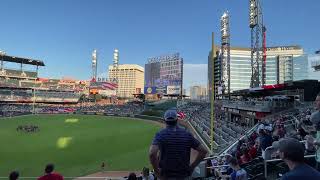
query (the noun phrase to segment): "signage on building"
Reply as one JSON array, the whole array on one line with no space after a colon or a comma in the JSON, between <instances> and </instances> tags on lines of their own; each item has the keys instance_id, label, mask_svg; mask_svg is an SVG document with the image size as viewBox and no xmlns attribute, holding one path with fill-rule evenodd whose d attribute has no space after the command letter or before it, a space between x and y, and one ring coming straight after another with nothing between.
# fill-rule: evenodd
<instances>
[{"instance_id":1,"label":"signage on building","mask_svg":"<svg viewBox=\"0 0 320 180\"><path fill-rule=\"evenodd\" d=\"M302 49L298 46L280 46L278 47L267 47L266 50L269 51L284 51L291 50L295 50Z\"/></svg>"},{"instance_id":2,"label":"signage on building","mask_svg":"<svg viewBox=\"0 0 320 180\"><path fill-rule=\"evenodd\" d=\"M167 86L167 94L169 95L180 94L181 90L181 86Z\"/></svg>"},{"instance_id":3,"label":"signage on building","mask_svg":"<svg viewBox=\"0 0 320 180\"><path fill-rule=\"evenodd\" d=\"M247 114L248 115L252 116L256 116L255 112L252 112L248 111Z\"/></svg>"},{"instance_id":4,"label":"signage on building","mask_svg":"<svg viewBox=\"0 0 320 180\"><path fill-rule=\"evenodd\" d=\"M145 87L144 89L144 93L147 94L156 94L157 93L156 88L157 87Z\"/></svg>"},{"instance_id":5,"label":"signage on building","mask_svg":"<svg viewBox=\"0 0 320 180\"><path fill-rule=\"evenodd\" d=\"M156 57L148 58L148 61L149 63L162 61L175 60L179 59L179 53L175 53L173 54L161 56Z\"/></svg>"},{"instance_id":6,"label":"signage on building","mask_svg":"<svg viewBox=\"0 0 320 180\"><path fill-rule=\"evenodd\" d=\"M167 88L166 86L161 86L163 87L156 87L156 90L157 94L166 94Z\"/></svg>"},{"instance_id":7,"label":"signage on building","mask_svg":"<svg viewBox=\"0 0 320 180\"><path fill-rule=\"evenodd\" d=\"M103 96L111 97L112 96L116 96L116 90L106 89L101 89L98 91L100 95L101 94Z\"/></svg>"}]
</instances>

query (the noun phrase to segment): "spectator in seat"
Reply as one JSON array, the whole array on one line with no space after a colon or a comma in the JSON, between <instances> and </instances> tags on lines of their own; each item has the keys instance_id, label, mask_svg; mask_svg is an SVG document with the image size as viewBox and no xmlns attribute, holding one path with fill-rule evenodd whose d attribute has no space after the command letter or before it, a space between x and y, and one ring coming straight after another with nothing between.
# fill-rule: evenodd
<instances>
[{"instance_id":1,"label":"spectator in seat","mask_svg":"<svg viewBox=\"0 0 320 180\"><path fill-rule=\"evenodd\" d=\"M9 176L9 180L18 180L19 178L19 172L18 171L15 171L11 172Z\"/></svg>"},{"instance_id":2,"label":"spectator in seat","mask_svg":"<svg viewBox=\"0 0 320 180\"><path fill-rule=\"evenodd\" d=\"M153 167L156 176L162 180L165 179L189 179L194 169L203 159L207 155L207 150L202 146L198 140L193 137L191 133L177 126L177 119L178 119L176 110L167 110L164 115L164 120L166 124L166 128L157 133L150 147L149 155L150 161ZM190 163L190 158L191 148L198 152L196 157L194 161ZM158 157L159 151L160 153L160 157Z\"/></svg>"},{"instance_id":3,"label":"spectator in seat","mask_svg":"<svg viewBox=\"0 0 320 180\"><path fill-rule=\"evenodd\" d=\"M283 175L281 179L284 180L299 180L303 179L314 180L319 180L320 178L320 173L316 170L311 167L304 162L304 149L305 151L303 144L298 141L298 140L291 138L288 138L280 140L279 145L279 153L280 157L288 166L290 170L290 171Z\"/></svg>"},{"instance_id":4,"label":"spectator in seat","mask_svg":"<svg viewBox=\"0 0 320 180\"><path fill-rule=\"evenodd\" d=\"M128 177L128 180L137 180L137 177L135 173L130 173Z\"/></svg>"},{"instance_id":5,"label":"spectator in seat","mask_svg":"<svg viewBox=\"0 0 320 180\"><path fill-rule=\"evenodd\" d=\"M311 114L310 119L314 126L316 130L316 138L313 144L317 146L316 158L317 164L317 169L320 170L320 93L319 93L316 98L315 103L315 107L317 111Z\"/></svg>"},{"instance_id":6,"label":"spectator in seat","mask_svg":"<svg viewBox=\"0 0 320 180\"><path fill-rule=\"evenodd\" d=\"M247 173L244 169L241 168L239 164L235 158L232 158L229 163L231 168L234 170L232 174L229 176L231 176L231 180L248 180Z\"/></svg>"},{"instance_id":7,"label":"spectator in seat","mask_svg":"<svg viewBox=\"0 0 320 180\"><path fill-rule=\"evenodd\" d=\"M62 180L64 179L62 175L58 174L60 173L53 172L54 170L54 165L52 164L48 164L47 166L46 164L45 171L45 175L42 176L37 179L40 180Z\"/></svg>"},{"instance_id":8,"label":"spectator in seat","mask_svg":"<svg viewBox=\"0 0 320 180\"><path fill-rule=\"evenodd\" d=\"M257 157L258 143L259 142L255 141L251 143L251 147L249 148L249 152L248 153L251 159L253 159Z\"/></svg>"},{"instance_id":9,"label":"spectator in seat","mask_svg":"<svg viewBox=\"0 0 320 180\"><path fill-rule=\"evenodd\" d=\"M152 174L150 174L149 168L144 167L142 171L142 180L154 180L154 178Z\"/></svg>"},{"instance_id":10,"label":"spectator in seat","mask_svg":"<svg viewBox=\"0 0 320 180\"><path fill-rule=\"evenodd\" d=\"M247 163L251 160L250 157L248 148L245 146L244 145L241 149L242 155L240 156L241 162L241 164L243 164Z\"/></svg>"},{"instance_id":11,"label":"spectator in seat","mask_svg":"<svg viewBox=\"0 0 320 180\"><path fill-rule=\"evenodd\" d=\"M305 139L305 136L309 135L308 134L302 127L302 123L299 123L297 130L297 132L301 139Z\"/></svg>"},{"instance_id":12,"label":"spectator in seat","mask_svg":"<svg viewBox=\"0 0 320 180\"><path fill-rule=\"evenodd\" d=\"M306 141L305 145L306 151L306 155L314 155L316 151L316 148L314 144L314 138L310 135L308 135L305 137Z\"/></svg>"}]
</instances>

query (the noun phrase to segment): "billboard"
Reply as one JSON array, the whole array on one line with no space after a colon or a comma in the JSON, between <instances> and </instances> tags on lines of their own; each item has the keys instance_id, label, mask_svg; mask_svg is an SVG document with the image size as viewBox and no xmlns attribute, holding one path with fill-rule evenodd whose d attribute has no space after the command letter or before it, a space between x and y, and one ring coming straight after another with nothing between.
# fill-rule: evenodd
<instances>
[{"instance_id":1,"label":"billboard","mask_svg":"<svg viewBox=\"0 0 320 180\"><path fill-rule=\"evenodd\" d=\"M116 90L106 89L101 89L98 91L100 95L108 97L115 96L116 96Z\"/></svg>"},{"instance_id":2,"label":"billboard","mask_svg":"<svg viewBox=\"0 0 320 180\"><path fill-rule=\"evenodd\" d=\"M167 86L167 94L170 95L179 95L181 92L181 86Z\"/></svg>"},{"instance_id":3,"label":"billboard","mask_svg":"<svg viewBox=\"0 0 320 180\"><path fill-rule=\"evenodd\" d=\"M145 87L144 89L144 93L147 94L156 94L157 90L156 92L156 87Z\"/></svg>"},{"instance_id":4,"label":"billboard","mask_svg":"<svg viewBox=\"0 0 320 180\"><path fill-rule=\"evenodd\" d=\"M149 63L145 64L145 87L155 87L156 94L167 94L168 86L178 86L181 88L182 84L183 66L183 60L180 56L179 58L179 53L175 53L175 54L168 55L150 58L149 57L148 62ZM146 90L144 94L148 94ZM181 94L180 90L177 94ZM173 92L168 92L171 93Z\"/></svg>"}]
</instances>

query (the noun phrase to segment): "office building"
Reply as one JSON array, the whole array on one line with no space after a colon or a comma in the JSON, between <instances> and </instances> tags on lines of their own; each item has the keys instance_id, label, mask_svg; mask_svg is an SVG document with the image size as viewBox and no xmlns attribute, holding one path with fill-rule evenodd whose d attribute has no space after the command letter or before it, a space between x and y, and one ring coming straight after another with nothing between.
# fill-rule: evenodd
<instances>
[{"instance_id":1,"label":"office building","mask_svg":"<svg viewBox=\"0 0 320 180\"><path fill-rule=\"evenodd\" d=\"M266 85L280 84L289 81L295 81L300 80L309 79L308 66L308 57L300 46L281 46L277 47L268 47L266 53L267 51L266 70ZM250 88L251 74L251 52L250 48L231 47L230 54L230 88L231 92L238 90ZM220 85L221 79L221 64L220 60L221 52L220 48L217 46L213 46L214 52L210 51L208 59L208 75L209 87L211 87L212 77L212 72L214 72L214 76L215 94L218 95L222 94L223 90L223 86ZM259 65L260 73L261 71L261 62Z\"/></svg>"},{"instance_id":2,"label":"office building","mask_svg":"<svg viewBox=\"0 0 320 180\"><path fill-rule=\"evenodd\" d=\"M112 81L116 80L118 83L117 95L118 97L129 98L133 98L133 94L140 91L141 92L143 91L144 83L144 68L138 65L132 64L122 64L122 65L115 66L111 65L110 64L108 72L110 81Z\"/></svg>"}]
</instances>

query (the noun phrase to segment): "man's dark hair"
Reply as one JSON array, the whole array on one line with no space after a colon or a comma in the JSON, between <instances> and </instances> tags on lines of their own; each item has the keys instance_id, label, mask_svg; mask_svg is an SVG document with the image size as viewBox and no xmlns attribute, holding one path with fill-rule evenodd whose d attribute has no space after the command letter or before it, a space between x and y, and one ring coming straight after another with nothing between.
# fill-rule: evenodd
<instances>
[{"instance_id":1,"label":"man's dark hair","mask_svg":"<svg viewBox=\"0 0 320 180\"><path fill-rule=\"evenodd\" d=\"M130 173L128 177L128 180L137 180L136 174L134 173Z\"/></svg>"},{"instance_id":2,"label":"man's dark hair","mask_svg":"<svg viewBox=\"0 0 320 180\"><path fill-rule=\"evenodd\" d=\"M17 171L12 171L9 176L9 180L17 180L19 176L19 172Z\"/></svg>"},{"instance_id":3,"label":"man's dark hair","mask_svg":"<svg viewBox=\"0 0 320 180\"><path fill-rule=\"evenodd\" d=\"M47 164L45 168L45 173L49 173L48 174L52 172L53 172L54 168L54 165L52 164Z\"/></svg>"},{"instance_id":4,"label":"man's dark hair","mask_svg":"<svg viewBox=\"0 0 320 180\"><path fill-rule=\"evenodd\" d=\"M284 155L283 159L286 159L295 162L304 162L304 156L305 148L302 143L301 144L298 140L291 138L285 138L287 139L280 140L279 145L279 151L284 153Z\"/></svg>"},{"instance_id":5,"label":"man's dark hair","mask_svg":"<svg viewBox=\"0 0 320 180\"><path fill-rule=\"evenodd\" d=\"M232 157L229 161L229 164L235 166L239 165L239 164L236 158Z\"/></svg>"}]
</instances>

